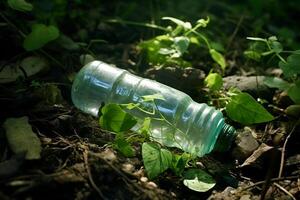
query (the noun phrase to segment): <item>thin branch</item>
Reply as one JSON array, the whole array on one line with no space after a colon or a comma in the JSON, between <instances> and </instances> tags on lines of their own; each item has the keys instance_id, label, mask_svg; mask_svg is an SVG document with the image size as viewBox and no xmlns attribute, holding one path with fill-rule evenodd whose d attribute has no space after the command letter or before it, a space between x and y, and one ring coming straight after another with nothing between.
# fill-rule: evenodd
<instances>
[{"instance_id":1,"label":"thin branch","mask_svg":"<svg viewBox=\"0 0 300 200\"><path fill-rule=\"evenodd\" d=\"M297 179L300 177L298 176L288 176L290 177L286 177L274 178L269 181L274 182L284 180L288 180ZM251 185L241 189L243 190L241 191L246 190L247 190L257 186L265 183L265 179L264 181L259 181Z\"/></svg>"},{"instance_id":2,"label":"thin branch","mask_svg":"<svg viewBox=\"0 0 300 200\"><path fill-rule=\"evenodd\" d=\"M293 127L291 131L287 137L286 138L283 146L281 152L281 156L280 167L278 177L279 179L282 175L284 165L285 157L285 150L289 139L294 131L296 127L297 123L293 126Z\"/></svg>"},{"instance_id":3,"label":"thin branch","mask_svg":"<svg viewBox=\"0 0 300 200\"><path fill-rule=\"evenodd\" d=\"M96 191L101 198L102 199L107 199L103 194L102 192L97 186L94 181L92 177L90 167L89 169L88 158L88 151L85 147L83 153L84 161L88 175L89 180L91 185Z\"/></svg>"},{"instance_id":4,"label":"thin branch","mask_svg":"<svg viewBox=\"0 0 300 200\"><path fill-rule=\"evenodd\" d=\"M243 21L245 16L243 15L242 15L239 20L237 25L236 26L236 27L229 39L226 49L226 53L227 52L233 40L238 32Z\"/></svg>"},{"instance_id":5,"label":"thin branch","mask_svg":"<svg viewBox=\"0 0 300 200\"><path fill-rule=\"evenodd\" d=\"M292 194L283 187L277 183L273 183L273 184L285 193L290 196L293 200L297 200Z\"/></svg>"}]
</instances>

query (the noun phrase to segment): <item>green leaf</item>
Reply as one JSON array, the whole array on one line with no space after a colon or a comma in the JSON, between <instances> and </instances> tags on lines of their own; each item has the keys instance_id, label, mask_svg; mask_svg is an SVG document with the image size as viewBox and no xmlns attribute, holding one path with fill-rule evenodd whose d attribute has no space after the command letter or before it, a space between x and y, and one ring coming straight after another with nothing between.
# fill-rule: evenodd
<instances>
[{"instance_id":1,"label":"green leaf","mask_svg":"<svg viewBox=\"0 0 300 200\"><path fill-rule=\"evenodd\" d=\"M206 27L210 20L210 19L208 16L206 20L204 19L200 19L195 23L199 26L202 27Z\"/></svg>"},{"instance_id":2,"label":"green leaf","mask_svg":"<svg viewBox=\"0 0 300 200\"><path fill-rule=\"evenodd\" d=\"M115 104L106 104L101 110L102 114L100 118L100 126L105 129L110 131L119 132L126 131L132 128L137 122L137 120L132 116L123 110L119 105Z\"/></svg>"},{"instance_id":3,"label":"green leaf","mask_svg":"<svg viewBox=\"0 0 300 200\"><path fill-rule=\"evenodd\" d=\"M254 37L247 37L246 39L254 41L258 41L267 42L267 40L262 38Z\"/></svg>"},{"instance_id":4,"label":"green leaf","mask_svg":"<svg viewBox=\"0 0 300 200\"><path fill-rule=\"evenodd\" d=\"M142 148L142 152L143 162L148 175L149 179L153 179L166 170L171 166L172 162L172 153L169 151L165 149L160 148L160 146L154 143L143 143Z\"/></svg>"},{"instance_id":5,"label":"green leaf","mask_svg":"<svg viewBox=\"0 0 300 200\"><path fill-rule=\"evenodd\" d=\"M238 122L246 125L248 124L252 124L266 122L273 120L274 118L262 105L256 102L254 98L250 95L246 93L239 93L239 94L232 96L230 101L229 102L226 106L226 112L231 119Z\"/></svg>"},{"instance_id":6,"label":"green leaf","mask_svg":"<svg viewBox=\"0 0 300 200\"><path fill-rule=\"evenodd\" d=\"M190 159L190 154L186 153L181 154L183 155L178 155L174 154L173 156L172 163L171 167L170 167L173 172L177 175L180 176L184 170L187 164Z\"/></svg>"},{"instance_id":7,"label":"green leaf","mask_svg":"<svg viewBox=\"0 0 300 200\"><path fill-rule=\"evenodd\" d=\"M271 88L277 88L281 90L285 90L289 88L290 86L290 84L282 79L277 77L265 77L263 81L265 85L266 85Z\"/></svg>"},{"instance_id":8,"label":"green leaf","mask_svg":"<svg viewBox=\"0 0 300 200\"><path fill-rule=\"evenodd\" d=\"M206 172L200 169L190 169L184 173L184 178L183 182L185 186L186 186L190 189L199 192L205 192L209 190L214 187L216 183L212 176L211 176Z\"/></svg>"},{"instance_id":9,"label":"green leaf","mask_svg":"<svg viewBox=\"0 0 300 200\"><path fill-rule=\"evenodd\" d=\"M226 64L225 59L222 54L221 54L214 49L210 49L210 51L209 51L212 58L212 59L220 65L223 71L225 70Z\"/></svg>"},{"instance_id":10,"label":"green leaf","mask_svg":"<svg viewBox=\"0 0 300 200\"><path fill-rule=\"evenodd\" d=\"M190 41L189 38L182 36L178 37L175 37L174 39L174 43L173 45L175 49L179 52L180 56L184 54L187 50L189 46Z\"/></svg>"},{"instance_id":11,"label":"green leaf","mask_svg":"<svg viewBox=\"0 0 300 200\"><path fill-rule=\"evenodd\" d=\"M170 17L164 17L161 19L165 20L169 20L178 25L178 26L182 26L183 28L187 30L192 28L191 24L189 23L191 22L185 22L176 18Z\"/></svg>"},{"instance_id":12,"label":"green leaf","mask_svg":"<svg viewBox=\"0 0 300 200\"><path fill-rule=\"evenodd\" d=\"M16 10L24 12L31 11L33 9L33 5L32 4L27 2L24 0L7 0L8 5L13 9Z\"/></svg>"},{"instance_id":13,"label":"green leaf","mask_svg":"<svg viewBox=\"0 0 300 200\"><path fill-rule=\"evenodd\" d=\"M149 117L148 117L144 118L144 119L141 126L139 130L140 133L146 136L148 136L150 128L151 122L151 118Z\"/></svg>"},{"instance_id":14,"label":"green leaf","mask_svg":"<svg viewBox=\"0 0 300 200\"><path fill-rule=\"evenodd\" d=\"M209 89L213 91L218 90L222 87L223 83L222 76L217 73L211 73L205 78L204 82Z\"/></svg>"},{"instance_id":15,"label":"green leaf","mask_svg":"<svg viewBox=\"0 0 300 200\"><path fill-rule=\"evenodd\" d=\"M23 47L28 51L31 51L36 50L42 47L51 41L52 41L58 38L59 36L59 31L56 26L51 26L53 25L47 26L43 24L35 24L32 26L32 30L30 34L26 36L26 37L23 43Z\"/></svg>"},{"instance_id":16,"label":"green leaf","mask_svg":"<svg viewBox=\"0 0 300 200\"><path fill-rule=\"evenodd\" d=\"M300 115L300 105L292 105L288 106L285 110L285 113L290 116L294 117L298 117L299 119Z\"/></svg>"},{"instance_id":17,"label":"green leaf","mask_svg":"<svg viewBox=\"0 0 300 200\"><path fill-rule=\"evenodd\" d=\"M283 48L280 42L276 41L269 41L270 48L274 51L272 52L278 53L282 52Z\"/></svg>"},{"instance_id":18,"label":"green leaf","mask_svg":"<svg viewBox=\"0 0 300 200\"><path fill-rule=\"evenodd\" d=\"M300 102L300 80L298 80L293 84L291 84L291 86L287 91L288 95L294 102L299 104Z\"/></svg>"},{"instance_id":19,"label":"green leaf","mask_svg":"<svg viewBox=\"0 0 300 200\"><path fill-rule=\"evenodd\" d=\"M35 159L39 159L42 148L41 147L41 143L39 139L36 134L32 131L32 128L28 122L28 117L24 116L26 117L16 118L9 118L4 122L3 126L6 131L6 135L8 143L12 151L17 154L20 153L26 153L26 157L25 158L29 160Z\"/></svg>"},{"instance_id":20,"label":"green leaf","mask_svg":"<svg viewBox=\"0 0 300 200\"><path fill-rule=\"evenodd\" d=\"M255 51L249 50L248 51L244 51L244 55L248 58L256 61L260 61L261 58L261 54Z\"/></svg>"},{"instance_id":21,"label":"green leaf","mask_svg":"<svg viewBox=\"0 0 300 200\"><path fill-rule=\"evenodd\" d=\"M127 138L125 138L123 133L118 133L116 136L115 140L114 141L113 147L123 154L123 155L127 157L131 157L135 156L135 152L133 148L130 144L126 139Z\"/></svg>"},{"instance_id":22,"label":"green leaf","mask_svg":"<svg viewBox=\"0 0 300 200\"><path fill-rule=\"evenodd\" d=\"M297 50L287 58L287 62L285 63L281 61L279 63L280 68L284 71L283 72L284 76L288 78L298 74L300 74L300 50Z\"/></svg>"}]
</instances>

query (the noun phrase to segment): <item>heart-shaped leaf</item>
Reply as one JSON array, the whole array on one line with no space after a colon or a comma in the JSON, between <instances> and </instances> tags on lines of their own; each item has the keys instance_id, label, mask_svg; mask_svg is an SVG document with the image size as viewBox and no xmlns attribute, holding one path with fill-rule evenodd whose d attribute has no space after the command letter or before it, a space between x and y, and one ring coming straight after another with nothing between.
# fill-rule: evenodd
<instances>
[{"instance_id":1,"label":"heart-shaped leaf","mask_svg":"<svg viewBox=\"0 0 300 200\"><path fill-rule=\"evenodd\" d=\"M105 129L110 131L119 132L126 131L133 127L137 122L137 120L132 116L123 110L119 105L115 104L107 104L101 109L102 115L100 118L99 123L100 121L100 126Z\"/></svg>"},{"instance_id":2,"label":"heart-shaped leaf","mask_svg":"<svg viewBox=\"0 0 300 200\"><path fill-rule=\"evenodd\" d=\"M28 51L31 51L36 50L42 47L51 41L52 41L58 38L59 36L59 31L57 28L57 27L50 25L51 26L47 26L43 24L35 24L32 26L32 30L30 34L26 36L26 37L23 43L23 47Z\"/></svg>"},{"instance_id":3,"label":"heart-shaped leaf","mask_svg":"<svg viewBox=\"0 0 300 200\"><path fill-rule=\"evenodd\" d=\"M190 189L199 192L205 192L209 190L214 187L216 183L214 179L206 172L200 169L190 169L184 173L184 178L183 182L185 186L186 186Z\"/></svg>"},{"instance_id":4,"label":"heart-shaped leaf","mask_svg":"<svg viewBox=\"0 0 300 200\"><path fill-rule=\"evenodd\" d=\"M144 165L148 175L149 179L152 179L156 177L170 167L172 163L172 153L169 151L165 149L160 148L160 146L154 143L143 143L142 148L142 154Z\"/></svg>"},{"instance_id":5,"label":"heart-shaped leaf","mask_svg":"<svg viewBox=\"0 0 300 200\"><path fill-rule=\"evenodd\" d=\"M239 94L232 96L230 101L229 102L226 106L226 112L231 119L240 123L245 124L252 124L266 122L273 120L274 118L269 112L250 95L246 93L239 93Z\"/></svg>"}]
</instances>

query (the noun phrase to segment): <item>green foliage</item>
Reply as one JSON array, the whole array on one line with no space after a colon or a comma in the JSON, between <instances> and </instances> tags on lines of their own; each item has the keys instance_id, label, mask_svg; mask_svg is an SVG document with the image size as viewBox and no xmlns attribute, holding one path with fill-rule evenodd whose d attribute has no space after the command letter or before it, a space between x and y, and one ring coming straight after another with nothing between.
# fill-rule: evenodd
<instances>
[{"instance_id":1,"label":"green foliage","mask_svg":"<svg viewBox=\"0 0 300 200\"><path fill-rule=\"evenodd\" d=\"M185 186L186 186L190 189L199 192L205 192L209 190L214 187L216 183L212 176L211 176L206 172L204 170L198 169L188 169L184 174L184 178L183 182Z\"/></svg>"},{"instance_id":2,"label":"green foliage","mask_svg":"<svg viewBox=\"0 0 300 200\"><path fill-rule=\"evenodd\" d=\"M300 50L296 50L298 51L294 51L290 56L289 55L286 62L282 61L279 62L279 66L283 71L285 77L288 78L295 76L300 74Z\"/></svg>"},{"instance_id":3,"label":"green foliage","mask_svg":"<svg viewBox=\"0 0 300 200\"><path fill-rule=\"evenodd\" d=\"M32 11L33 7L33 5L32 4L27 2L24 0L7 0L8 5L13 9L16 10L23 12L25 12Z\"/></svg>"},{"instance_id":4,"label":"green foliage","mask_svg":"<svg viewBox=\"0 0 300 200\"><path fill-rule=\"evenodd\" d=\"M295 103L300 104L300 80L298 80L294 83L290 85L292 86L287 90L288 95Z\"/></svg>"},{"instance_id":5,"label":"green foliage","mask_svg":"<svg viewBox=\"0 0 300 200\"><path fill-rule=\"evenodd\" d=\"M209 74L205 79L204 81L207 87L212 91L220 90L223 84L222 76L217 73L209 73Z\"/></svg>"},{"instance_id":6,"label":"green foliage","mask_svg":"<svg viewBox=\"0 0 300 200\"><path fill-rule=\"evenodd\" d=\"M129 142L127 141L125 135L124 137L124 133L117 133L116 137L114 141L113 147L123 154L123 155L127 157L131 157L135 156L135 151Z\"/></svg>"},{"instance_id":7,"label":"green foliage","mask_svg":"<svg viewBox=\"0 0 300 200\"><path fill-rule=\"evenodd\" d=\"M283 90L289 89L290 85L286 80L285 82L283 79L275 77L265 77L263 81L265 85L266 85L271 88L277 88Z\"/></svg>"},{"instance_id":8,"label":"green foliage","mask_svg":"<svg viewBox=\"0 0 300 200\"><path fill-rule=\"evenodd\" d=\"M137 123L137 120L132 116L123 110L119 105L115 104L106 104L101 110L102 115L101 116L99 120L100 126L105 129L111 131L117 132L117 133L129 130L131 128Z\"/></svg>"},{"instance_id":9,"label":"green foliage","mask_svg":"<svg viewBox=\"0 0 300 200\"><path fill-rule=\"evenodd\" d=\"M172 163L172 153L169 151L160 147L160 146L154 143L143 143L142 148L142 152L143 162L149 178L152 179L156 177L170 167Z\"/></svg>"},{"instance_id":10,"label":"green foliage","mask_svg":"<svg viewBox=\"0 0 300 200\"><path fill-rule=\"evenodd\" d=\"M171 164L170 168L176 175L180 176L184 170L187 164L191 158L190 154L184 152L184 153L180 155L174 154L173 153L172 166Z\"/></svg>"},{"instance_id":11,"label":"green foliage","mask_svg":"<svg viewBox=\"0 0 300 200\"><path fill-rule=\"evenodd\" d=\"M224 56L212 47L207 38L196 29L204 28L209 24L209 19L199 19L193 28L190 22L185 22L176 18L170 17L163 17L162 20L168 20L174 23L176 26L175 28L169 27L166 28L162 27L158 27L162 30L166 30L166 34L157 36L149 40L144 41L139 44L138 47L145 56L147 60L150 64L157 65L162 65L162 66L174 64L181 67L186 67L191 66L190 61L186 60L184 57L185 54L189 53L189 49L192 43L198 47L201 46L199 41L202 40L208 49L211 56L214 61L221 66L222 70L225 70L226 64Z\"/></svg>"},{"instance_id":12,"label":"green foliage","mask_svg":"<svg viewBox=\"0 0 300 200\"><path fill-rule=\"evenodd\" d=\"M226 64L225 59L222 54L221 54L214 49L210 49L209 51L212 58L212 59L220 65L223 71L225 70Z\"/></svg>"},{"instance_id":13,"label":"green foliage","mask_svg":"<svg viewBox=\"0 0 300 200\"><path fill-rule=\"evenodd\" d=\"M59 36L59 31L57 28L57 27L50 25L51 26L47 26L43 24L35 24L32 26L32 30L30 34L26 36L25 40L24 41L23 46L27 51L31 51L39 49L49 42L54 40L58 38Z\"/></svg>"},{"instance_id":14,"label":"green foliage","mask_svg":"<svg viewBox=\"0 0 300 200\"><path fill-rule=\"evenodd\" d=\"M267 39L259 38L248 37L248 39L256 41L261 43L265 45L265 52L257 49L253 51L253 55L250 56L250 54L245 52L248 57L258 61L256 58L264 56L274 55L280 60L278 66L282 69L285 80L280 78L272 77L274 78L269 77L265 78L264 82L268 87L275 88L286 91L289 97L296 103L300 103L300 87L299 83L300 81L299 77L300 71L300 50L292 51L290 56L288 56L286 60L279 54L283 52L283 48L280 42L278 42L276 37L272 36ZM252 56L255 54L259 56Z\"/></svg>"},{"instance_id":15,"label":"green foliage","mask_svg":"<svg viewBox=\"0 0 300 200\"><path fill-rule=\"evenodd\" d=\"M246 125L258 123L267 122L273 120L274 118L262 105L256 102L254 98L250 95L246 93L241 92L231 96L231 98L226 106L226 112L229 117L233 120Z\"/></svg>"}]
</instances>

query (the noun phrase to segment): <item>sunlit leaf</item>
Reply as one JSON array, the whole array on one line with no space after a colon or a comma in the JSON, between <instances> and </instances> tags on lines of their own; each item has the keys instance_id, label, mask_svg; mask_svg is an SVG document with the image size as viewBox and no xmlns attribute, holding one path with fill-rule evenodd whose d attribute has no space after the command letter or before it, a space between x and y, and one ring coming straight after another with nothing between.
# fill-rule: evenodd
<instances>
[{"instance_id":1,"label":"sunlit leaf","mask_svg":"<svg viewBox=\"0 0 300 200\"><path fill-rule=\"evenodd\" d=\"M32 30L30 34L26 36L26 37L23 43L23 47L28 51L31 51L36 50L42 47L51 41L52 41L58 38L59 36L59 31L57 28L57 27L50 25L51 26L47 26L43 24L35 24L32 26Z\"/></svg>"},{"instance_id":2,"label":"sunlit leaf","mask_svg":"<svg viewBox=\"0 0 300 200\"><path fill-rule=\"evenodd\" d=\"M211 176L206 172L200 169L190 169L184 173L184 178L183 182L185 186L186 186L190 189L199 192L205 192L209 190L214 187L216 183L212 176Z\"/></svg>"},{"instance_id":3,"label":"sunlit leaf","mask_svg":"<svg viewBox=\"0 0 300 200\"><path fill-rule=\"evenodd\" d=\"M210 20L210 19L208 16L206 20L204 19L200 19L196 22L197 24L198 25L202 27L206 27Z\"/></svg>"},{"instance_id":4,"label":"sunlit leaf","mask_svg":"<svg viewBox=\"0 0 300 200\"><path fill-rule=\"evenodd\" d=\"M230 101L229 102L226 106L226 112L229 117L233 120L238 122L242 124L252 124L266 122L273 120L274 118L262 105L255 101L255 99L250 95L246 93L239 93L239 94L232 96Z\"/></svg>"},{"instance_id":5,"label":"sunlit leaf","mask_svg":"<svg viewBox=\"0 0 300 200\"><path fill-rule=\"evenodd\" d=\"M248 40L257 41L267 42L267 40L262 38L254 37L247 37Z\"/></svg>"},{"instance_id":6,"label":"sunlit leaf","mask_svg":"<svg viewBox=\"0 0 300 200\"><path fill-rule=\"evenodd\" d=\"M184 54L187 50L189 46L190 41L189 38L188 38L184 36L179 36L181 37L175 37L174 39L174 43L173 45L175 48L180 54L180 56Z\"/></svg>"},{"instance_id":7,"label":"sunlit leaf","mask_svg":"<svg viewBox=\"0 0 300 200\"><path fill-rule=\"evenodd\" d=\"M145 168L149 179L153 179L166 170L171 166L172 162L172 153L169 151L165 149L160 148L160 146L154 143L143 143L142 148L142 155Z\"/></svg>"},{"instance_id":8,"label":"sunlit leaf","mask_svg":"<svg viewBox=\"0 0 300 200\"><path fill-rule=\"evenodd\" d=\"M185 22L176 18L170 17L164 17L161 19L165 20L169 20L178 25L178 26L182 26L183 28L187 30L192 28L191 24L189 23L191 22Z\"/></svg>"},{"instance_id":9,"label":"sunlit leaf","mask_svg":"<svg viewBox=\"0 0 300 200\"><path fill-rule=\"evenodd\" d=\"M119 132L126 131L132 128L137 122L137 120L132 116L123 110L119 105L115 104L106 104L101 110L102 115L101 116L99 122L100 122L100 126L105 129L110 131Z\"/></svg>"},{"instance_id":10,"label":"sunlit leaf","mask_svg":"<svg viewBox=\"0 0 300 200\"><path fill-rule=\"evenodd\" d=\"M218 52L214 49L210 49L210 51L209 51L211 56L213 60L219 64L223 70L225 70L226 64L225 59L222 54Z\"/></svg>"},{"instance_id":11,"label":"sunlit leaf","mask_svg":"<svg viewBox=\"0 0 300 200\"><path fill-rule=\"evenodd\" d=\"M209 89L213 91L218 90L222 87L223 83L222 76L217 73L210 73L205 79L204 81L206 85Z\"/></svg>"}]
</instances>

